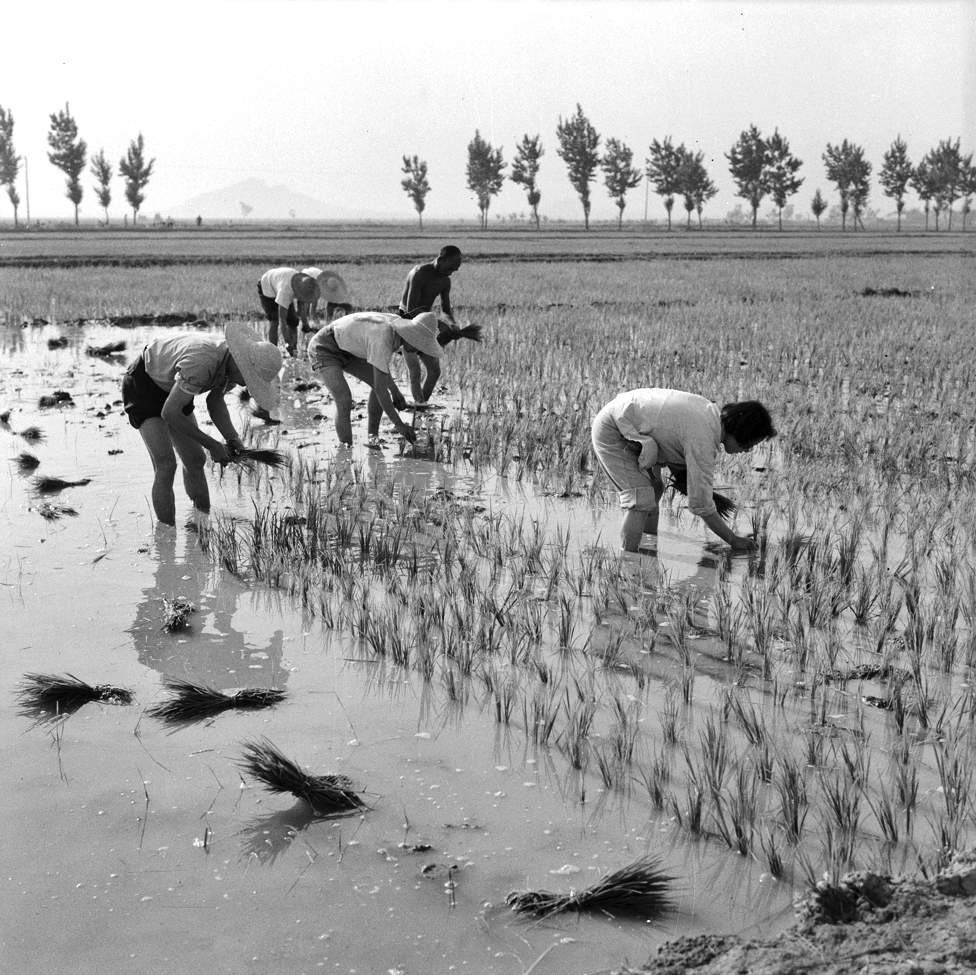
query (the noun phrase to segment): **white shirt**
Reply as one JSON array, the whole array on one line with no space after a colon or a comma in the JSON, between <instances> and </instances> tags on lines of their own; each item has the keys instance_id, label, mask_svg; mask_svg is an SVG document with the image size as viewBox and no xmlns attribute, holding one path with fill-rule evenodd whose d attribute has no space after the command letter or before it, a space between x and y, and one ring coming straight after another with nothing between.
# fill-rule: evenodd
<instances>
[{"instance_id":1,"label":"white shirt","mask_svg":"<svg viewBox=\"0 0 976 975\"><path fill-rule=\"evenodd\" d=\"M274 298L277 305L287 308L295 299L291 284L293 276L298 273L295 268L283 267L269 269L260 277L260 285L262 293L265 297Z\"/></svg>"},{"instance_id":2,"label":"white shirt","mask_svg":"<svg viewBox=\"0 0 976 975\"><path fill-rule=\"evenodd\" d=\"M621 435L626 439L640 444L642 449L639 464L645 468L667 465L688 468L688 508L694 514L705 518L717 511L711 496L714 470L722 435L720 411L716 404L699 395L676 390L657 388L643 388L628 391L617 396L607 407Z\"/></svg>"},{"instance_id":3,"label":"white shirt","mask_svg":"<svg viewBox=\"0 0 976 975\"><path fill-rule=\"evenodd\" d=\"M228 384L227 368L230 356L225 340L214 337L190 333L153 339L146 347L143 356L147 375L161 388L169 392L175 386L192 397L218 388L223 390Z\"/></svg>"},{"instance_id":4,"label":"white shirt","mask_svg":"<svg viewBox=\"0 0 976 975\"><path fill-rule=\"evenodd\" d=\"M390 374L390 360L394 351L394 340L397 335L391 323L399 320L399 315L377 312L359 312L336 319L331 325L336 344L344 351L366 361L382 372Z\"/></svg>"}]
</instances>

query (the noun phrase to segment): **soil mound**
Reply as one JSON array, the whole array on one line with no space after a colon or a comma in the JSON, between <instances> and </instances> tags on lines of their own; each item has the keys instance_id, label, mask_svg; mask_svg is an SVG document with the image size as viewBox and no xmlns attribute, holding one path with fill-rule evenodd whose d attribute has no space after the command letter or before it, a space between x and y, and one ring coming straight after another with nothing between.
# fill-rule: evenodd
<instances>
[{"instance_id":1,"label":"soil mound","mask_svg":"<svg viewBox=\"0 0 976 975\"><path fill-rule=\"evenodd\" d=\"M976 929L971 922L976 911L976 849L957 855L943 871L932 879L898 878L863 872L848 874L837 885L823 882L796 904L796 923L777 937L763 941L711 935L681 938L663 945L644 967L620 969L615 975L736 975L745 971L753 975L796 975L800 973L843 975L854 972L875 975L969 975L976 970Z\"/></svg>"}]
</instances>

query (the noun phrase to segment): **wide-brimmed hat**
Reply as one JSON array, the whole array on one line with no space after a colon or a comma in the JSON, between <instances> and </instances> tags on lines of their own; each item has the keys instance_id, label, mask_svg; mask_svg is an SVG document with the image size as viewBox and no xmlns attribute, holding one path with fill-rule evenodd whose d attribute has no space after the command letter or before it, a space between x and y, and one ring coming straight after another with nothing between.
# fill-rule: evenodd
<instances>
[{"instance_id":1,"label":"wide-brimmed hat","mask_svg":"<svg viewBox=\"0 0 976 975\"><path fill-rule=\"evenodd\" d=\"M423 312L410 319L395 318L391 323L400 337L418 351L439 359L443 353L442 347L438 344L437 339L439 329L437 315L432 312Z\"/></svg>"},{"instance_id":2,"label":"wide-brimmed hat","mask_svg":"<svg viewBox=\"0 0 976 975\"><path fill-rule=\"evenodd\" d=\"M319 297L320 291L318 282L313 278L303 272L298 272L291 278L291 288L296 300L302 302L315 302Z\"/></svg>"},{"instance_id":3,"label":"wide-brimmed hat","mask_svg":"<svg viewBox=\"0 0 976 975\"><path fill-rule=\"evenodd\" d=\"M225 332L228 348L245 381L248 392L260 408L273 415L280 402L279 372L282 366L282 356L277 346L261 338L253 328L245 323L231 323L226 326Z\"/></svg>"},{"instance_id":4,"label":"wide-brimmed hat","mask_svg":"<svg viewBox=\"0 0 976 975\"><path fill-rule=\"evenodd\" d=\"M320 295L327 303L348 305L352 304L350 292L342 277L334 271L321 269L316 267L304 268L302 273L306 274L315 279L319 287Z\"/></svg>"}]
</instances>

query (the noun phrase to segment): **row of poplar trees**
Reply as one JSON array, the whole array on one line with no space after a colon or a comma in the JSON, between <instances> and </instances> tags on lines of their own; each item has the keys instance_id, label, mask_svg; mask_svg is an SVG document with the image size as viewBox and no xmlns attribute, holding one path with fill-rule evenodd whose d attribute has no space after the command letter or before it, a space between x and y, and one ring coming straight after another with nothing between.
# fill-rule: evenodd
<instances>
[{"instance_id":1,"label":"row of poplar trees","mask_svg":"<svg viewBox=\"0 0 976 975\"><path fill-rule=\"evenodd\" d=\"M633 165L633 151L619 139L608 138L601 153L600 136L577 103L575 114L557 124L557 154L566 165L569 179L582 204L585 228L589 229L592 185L600 168L606 189L618 209L618 229L622 224L627 192L645 179L663 199L670 231L675 200L682 198L689 228L695 212L701 228L703 205L719 192L704 166L704 153L674 143L670 137L651 143L643 172ZM916 164L910 161L907 144L898 136L887 151L878 176L883 192L895 202L899 232L908 191L912 188L923 205L927 230L931 210L938 231L942 213L948 214L946 225L950 230L954 203L962 199L963 230L976 190L976 172L972 154L962 155L959 139L942 141ZM799 174L803 162L792 154L788 140L777 130L765 137L755 125L749 126L725 155L738 193L750 205L754 229L762 200L769 197L777 209L780 230L784 207L805 181ZM868 201L872 168L861 147L846 139L836 145L828 143L822 157L827 177L837 188L843 230L863 228L862 218ZM468 146L467 185L477 200L482 229L486 228L490 203L505 184L503 151L487 142L477 130ZM543 149L539 135L525 135L517 147L508 179L524 187L537 229L540 225L538 176ZM401 184L416 209L421 226L426 197L430 189L426 160L404 155ZM828 205L818 188L810 204L818 224Z\"/></svg>"},{"instance_id":2,"label":"row of poplar trees","mask_svg":"<svg viewBox=\"0 0 976 975\"><path fill-rule=\"evenodd\" d=\"M63 110L50 114L50 126L47 138L49 148L48 161L64 173L66 182L66 197L74 206L75 225L79 225L79 210L84 194L81 180L89 161L87 142L79 137L77 124L67 104ZM130 142L127 152L118 162L118 171L125 181L125 197L132 210L134 223L138 222L138 214L145 197L144 191L153 171L155 159L146 159L143 135L139 133L138 137ZM0 105L0 185L5 188L14 211L14 226L18 226L18 211L21 200L16 185L22 160L14 148L14 116ZM115 175L114 166L102 148L90 157L90 173L95 177L94 192L105 216L105 224L109 223L109 207L112 201L111 182Z\"/></svg>"}]
</instances>

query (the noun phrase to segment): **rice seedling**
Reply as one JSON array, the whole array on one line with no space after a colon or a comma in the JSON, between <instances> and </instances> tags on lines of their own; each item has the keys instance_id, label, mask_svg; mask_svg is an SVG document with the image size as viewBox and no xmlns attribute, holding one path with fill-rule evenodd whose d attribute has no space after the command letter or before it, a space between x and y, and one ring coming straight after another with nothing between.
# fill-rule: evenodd
<instances>
[{"instance_id":1,"label":"rice seedling","mask_svg":"<svg viewBox=\"0 0 976 975\"><path fill-rule=\"evenodd\" d=\"M562 894L544 890L512 892L506 896L506 903L514 912L544 918L571 911L580 912L596 912L613 917L626 916L657 920L675 908L672 896L674 877L664 871L658 858L651 856L645 856L624 867L605 876L595 884L581 891Z\"/></svg>"},{"instance_id":2,"label":"rice seedling","mask_svg":"<svg viewBox=\"0 0 976 975\"><path fill-rule=\"evenodd\" d=\"M20 474L27 476L31 474L40 464L40 460L35 456L26 451L20 453L15 460Z\"/></svg>"},{"instance_id":3,"label":"rice seedling","mask_svg":"<svg viewBox=\"0 0 976 975\"><path fill-rule=\"evenodd\" d=\"M72 714L84 705L93 701L117 705L129 705L133 699L133 693L127 689L107 684L90 685L71 674L58 675L27 673L16 690L21 715L43 719Z\"/></svg>"},{"instance_id":4,"label":"rice seedling","mask_svg":"<svg viewBox=\"0 0 976 975\"><path fill-rule=\"evenodd\" d=\"M263 448L241 447L234 452L231 458L231 462L245 467L252 467L255 463L275 469L281 469L287 466L289 462L287 454L277 449Z\"/></svg>"},{"instance_id":5,"label":"rice seedling","mask_svg":"<svg viewBox=\"0 0 976 975\"><path fill-rule=\"evenodd\" d=\"M65 516L78 516L77 510L69 506L47 502L42 502L36 509L39 515L46 520L53 521Z\"/></svg>"},{"instance_id":6,"label":"rice seedling","mask_svg":"<svg viewBox=\"0 0 976 975\"><path fill-rule=\"evenodd\" d=\"M277 794L288 793L302 800L319 814L332 815L354 812L366 806L361 794L347 776L339 774L310 775L289 759L267 737L262 739L243 743L243 755L239 763L241 769L259 781L271 792Z\"/></svg>"},{"instance_id":7,"label":"rice seedling","mask_svg":"<svg viewBox=\"0 0 976 975\"><path fill-rule=\"evenodd\" d=\"M161 629L167 632L179 632L188 628L190 614L196 611L196 607L183 596L177 596L173 598L163 597L163 620Z\"/></svg>"},{"instance_id":8,"label":"rice seedling","mask_svg":"<svg viewBox=\"0 0 976 975\"><path fill-rule=\"evenodd\" d=\"M72 481L63 479L58 477L38 476L34 480L32 484L33 490L37 493L42 495L58 493L68 488L80 486L84 486L90 483L91 478L84 478Z\"/></svg>"},{"instance_id":9,"label":"rice seedling","mask_svg":"<svg viewBox=\"0 0 976 975\"><path fill-rule=\"evenodd\" d=\"M280 689L256 688L247 688L228 694L208 686L166 676L163 680L164 686L172 693L169 699L150 706L147 710L148 714L171 724L184 724L206 719L230 709L250 710L270 707L284 699L286 693Z\"/></svg>"},{"instance_id":10,"label":"rice seedling","mask_svg":"<svg viewBox=\"0 0 976 975\"><path fill-rule=\"evenodd\" d=\"M110 357L125 352L128 344L124 341L108 342L101 345L88 345L85 350L87 355L95 357Z\"/></svg>"},{"instance_id":11,"label":"rice seedling","mask_svg":"<svg viewBox=\"0 0 976 975\"><path fill-rule=\"evenodd\" d=\"M74 405L73 397L70 393L64 390L56 390L52 393L39 396L38 403L39 408L48 408L65 405Z\"/></svg>"}]
</instances>

